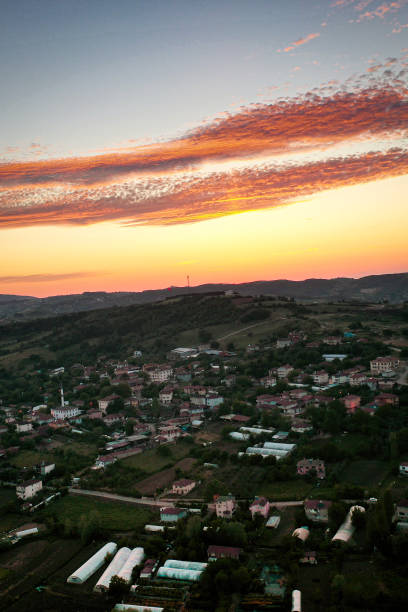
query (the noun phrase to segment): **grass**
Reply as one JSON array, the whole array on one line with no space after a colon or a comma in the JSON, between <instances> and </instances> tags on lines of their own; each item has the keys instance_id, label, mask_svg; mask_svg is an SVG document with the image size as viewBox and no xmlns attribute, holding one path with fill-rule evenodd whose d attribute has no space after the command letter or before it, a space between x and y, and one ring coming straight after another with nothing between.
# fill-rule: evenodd
<instances>
[{"instance_id":1,"label":"grass","mask_svg":"<svg viewBox=\"0 0 408 612\"><path fill-rule=\"evenodd\" d=\"M119 531L138 530L151 520L154 513L148 509L133 506L118 502L103 501L99 499L94 499L81 496L68 495L46 508L42 513L44 517L54 514L63 522L69 518L75 525L82 514L88 515L91 511L97 511L100 517L101 527L109 531Z\"/></svg>"},{"instance_id":2,"label":"grass","mask_svg":"<svg viewBox=\"0 0 408 612\"><path fill-rule=\"evenodd\" d=\"M7 533L12 530L27 522L27 517L22 515L18 514L7 513L7 514L0 515L0 533Z\"/></svg>"},{"instance_id":3,"label":"grass","mask_svg":"<svg viewBox=\"0 0 408 612\"><path fill-rule=\"evenodd\" d=\"M67 445L65 448L79 455L88 457L92 457L97 454L98 449L96 444L67 440Z\"/></svg>"},{"instance_id":4,"label":"grass","mask_svg":"<svg viewBox=\"0 0 408 612\"><path fill-rule=\"evenodd\" d=\"M382 483L387 476L390 470L388 463L375 460L358 460L350 463L343 471L340 475L340 480L355 485L367 487L372 487L381 486Z\"/></svg>"},{"instance_id":5,"label":"grass","mask_svg":"<svg viewBox=\"0 0 408 612\"><path fill-rule=\"evenodd\" d=\"M11 501L15 501L16 499L16 494L14 489L12 488L0 488L0 512L2 509L2 507Z\"/></svg>"},{"instance_id":6,"label":"grass","mask_svg":"<svg viewBox=\"0 0 408 612\"><path fill-rule=\"evenodd\" d=\"M11 574L12 573L10 569L0 567L0 581L1 581L9 577Z\"/></svg>"},{"instance_id":7,"label":"grass","mask_svg":"<svg viewBox=\"0 0 408 612\"><path fill-rule=\"evenodd\" d=\"M163 469L170 464L172 465L189 454L192 447L193 446L180 442L179 443L168 447L171 453L167 456L162 456L158 451L158 449L149 450L143 453L126 458L122 462L122 464L141 469L147 474L151 474Z\"/></svg>"},{"instance_id":8,"label":"grass","mask_svg":"<svg viewBox=\"0 0 408 612\"><path fill-rule=\"evenodd\" d=\"M342 451L349 452L351 456L356 454L359 449L361 444L366 444L367 438L362 434L356 434L351 433L344 435L335 437L332 441L339 447Z\"/></svg>"},{"instance_id":9,"label":"grass","mask_svg":"<svg viewBox=\"0 0 408 612\"><path fill-rule=\"evenodd\" d=\"M262 484L259 487L259 495L266 496L273 504L273 501L302 500L308 495L312 487L309 483L299 480L291 480L287 481L277 482L272 483Z\"/></svg>"},{"instance_id":10,"label":"grass","mask_svg":"<svg viewBox=\"0 0 408 612\"><path fill-rule=\"evenodd\" d=\"M14 458L10 459L10 463L16 467L20 468L27 467L31 467L40 463L43 459L50 458L49 454L42 452L27 450L21 450Z\"/></svg>"}]
</instances>

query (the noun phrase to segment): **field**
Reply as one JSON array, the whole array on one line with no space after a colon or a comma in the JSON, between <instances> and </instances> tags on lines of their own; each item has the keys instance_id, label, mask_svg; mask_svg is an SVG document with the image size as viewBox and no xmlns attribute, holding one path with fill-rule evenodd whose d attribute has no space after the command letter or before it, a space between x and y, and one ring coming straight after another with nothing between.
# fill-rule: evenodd
<instances>
[{"instance_id":1,"label":"field","mask_svg":"<svg viewBox=\"0 0 408 612\"><path fill-rule=\"evenodd\" d=\"M274 501L304 500L307 496L311 489L311 484L300 480L289 480L280 482L268 483L260 485L258 494L265 496L273 502Z\"/></svg>"},{"instance_id":2,"label":"field","mask_svg":"<svg viewBox=\"0 0 408 612\"><path fill-rule=\"evenodd\" d=\"M53 460L53 456L48 453L28 450L22 450L16 455L10 459L10 463L16 467L21 468L27 467L31 467L40 463L43 459L46 460L50 459Z\"/></svg>"},{"instance_id":3,"label":"field","mask_svg":"<svg viewBox=\"0 0 408 612\"><path fill-rule=\"evenodd\" d=\"M138 482L135 486L139 492L145 495L153 495L158 488L167 488L176 478L176 468L180 468L184 471L189 471L195 464L196 460L192 458L185 458L178 462L171 468L165 469Z\"/></svg>"},{"instance_id":4,"label":"field","mask_svg":"<svg viewBox=\"0 0 408 612\"><path fill-rule=\"evenodd\" d=\"M0 553L0 590L2 602L2 609L6 609L10 612L19 612L23 610L76 610L80 611L105 609L101 604L101 599L91 594L91 589L102 570L95 577L86 587L89 592L85 594L86 602L84 601L84 593L81 594L81 589L69 588L66 582L67 576L86 560L100 547L102 543L94 544L84 547L79 540L41 539L13 547L10 551ZM37 585L44 585L46 590L41 593L36 590ZM52 605L48 602L57 596Z\"/></svg>"},{"instance_id":5,"label":"field","mask_svg":"<svg viewBox=\"0 0 408 612\"><path fill-rule=\"evenodd\" d=\"M157 472L168 466L182 459L188 455L192 447L184 442L180 442L174 445L163 447L169 449L169 455L163 455L156 449L149 450L143 453L126 458L123 460L123 464L143 470L145 473L150 474Z\"/></svg>"},{"instance_id":6,"label":"field","mask_svg":"<svg viewBox=\"0 0 408 612\"><path fill-rule=\"evenodd\" d=\"M117 502L105 501L98 499L94 499L82 496L67 495L53 504L47 507L41 514L45 517L51 514L56 514L61 522L70 519L75 525L82 514L88 515L92 511L97 511L100 517L101 525L102 528L109 531L120 531L139 530L155 516L154 511L139 507L132 506Z\"/></svg>"},{"instance_id":7,"label":"field","mask_svg":"<svg viewBox=\"0 0 408 612\"><path fill-rule=\"evenodd\" d=\"M373 460L358 460L350 463L343 471L340 476L341 481L360 486L367 487L374 487L381 486L383 481L389 473L389 465L385 462Z\"/></svg>"}]
</instances>

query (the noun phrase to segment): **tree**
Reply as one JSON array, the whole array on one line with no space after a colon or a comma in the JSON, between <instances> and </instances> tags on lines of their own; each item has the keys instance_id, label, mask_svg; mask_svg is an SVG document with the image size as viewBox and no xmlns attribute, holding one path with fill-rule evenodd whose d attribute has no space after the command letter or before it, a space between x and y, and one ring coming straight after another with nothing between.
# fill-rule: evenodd
<instances>
[{"instance_id":1,"label":"tree","mask_svg":"<svg viewBox=\"0 0 408 612\"><path fill-rule=\"evenodd\" d=\"M129 586L125 580L119 576L115 575L111 579L108 592L112 597L116 597L117 599L122 600L125 595L129 592Z\"/></svg>"}]
</instances>

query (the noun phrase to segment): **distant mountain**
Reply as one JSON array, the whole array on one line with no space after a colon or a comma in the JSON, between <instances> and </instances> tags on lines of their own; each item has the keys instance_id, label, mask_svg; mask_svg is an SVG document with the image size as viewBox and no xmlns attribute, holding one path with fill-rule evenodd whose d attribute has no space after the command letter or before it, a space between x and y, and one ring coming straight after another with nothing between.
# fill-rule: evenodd
<instances>
[{"instance_id":1,"label":"distant mountain","mask_svg":"<svg viewBox=\"0 0 408 612\"><path fill-rule=\"evenodd\" d=\"M386 300L396 303L408 300L408 272L398 274L374 275L360 278L310 279L302 281L279 280L269 281L259 281L237 284L206 284L193 287L172 287L168 289L149 290L140 292L85 292L81 294L65 295L42 298L13 295L0 295L0 321L13 320L22 320L46 317L62 314L120 306L150 303L174 296L195 293L234 291L242 295L267 295L293 297L298 300L307 300L331 301L352 300L375 302Z\"/></svg>"}]
</instances>

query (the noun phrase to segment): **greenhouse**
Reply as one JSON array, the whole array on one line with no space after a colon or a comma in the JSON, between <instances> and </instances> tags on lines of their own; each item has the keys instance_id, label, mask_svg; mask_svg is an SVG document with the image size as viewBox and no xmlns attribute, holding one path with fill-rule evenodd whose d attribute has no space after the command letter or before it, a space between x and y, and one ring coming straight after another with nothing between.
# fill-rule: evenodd
<instances>
[{"instance_id":1,"label":"greenhouse","mask_svg":"<svg viewBox=\"0 0 408 612\"><path fill-rule=\"evenodd\" d=\"M253 454L260 455L264 457L270 456L274 456L279 459L288 455L289 451L279 449L275 449L256 447L248 447L246 450L246 454Z\"/></svg>"},{"instance_id":2,"label":"greenhouse","mask_svg":"<svg viewBox=\"0 0 408 612\"><path fill-rule=\"evenodd\" d=\"M118 574L118 577L123 578L129 585L131 581L132 572L135 567L141 564L145 556L143 547L135 547L131 552L127 560L123 566Z\"/></svg>"},{"instance_id":3,"label":"greenhouse","mask_svg":"<svg viewBox=\"0 0 408 612\"><path fill-rule=\"evenodd\" d=\"M264 444L264 448L276 450L283 450L289 452L291 452L296 446L296 444L284 443L269 442L265 442Z\"/></svg>"},{"instance_id":4,"label":"greenhouse","mask_svg":"<svg viewBox=\"0 0 408 612\"><path fill-rule=\"evenodd\" d=\"M72 574L68 577L67 582L70 583L80 584L85 582L91 576L104 564L107 555L113 555L117 549L117 544L113 542L110 542L106 544L85 563Z\"/></svg>"},{"instance_id":5,"label":"greenhouse","mask_svg":"<svg viewBox=\"0 0 408 612\"><path fill-rule=\"evenodd\" d=\"M186 561L169 559L164 563L164 567L167 567L179 569L187 569L197 571L202 571L206 568L208 564L200 562Z\"/></svg>"},{"instance_id":6,"label":"greenhouse","mask_svg":"<svg viewBox=\"0 0 408 612\"><path fill-rule=\"evenodd\" d=\"M240 432L233 431L229 433L229 437L235 440L242 441L248 440L250 436L249 434Z\"/></svg>"},{"instance_id":7,"label":"greenhouse","mask_svg":"<svg viewBox=\"0 0 408 612\"><path fill-rule=\"evenodd\" d=\"M203 571L176 568L170 567L165 567L163 566L159 568L157 575L158 578L166 578L178 580L191 581L195 582L199 580Z\"/></svg>"},{"instance_id":8,"label":"greenhouse","mask_svg":"<svg viewBox=\"0 0 408 612\"><path fill-rule=\"evenodd\" d=\"M163 612L165 608L159 607L154 607L142 605L128 604L119 603L115 605L114 610L120 612L124 612L128 610L132 610L140 612Z\"/></svg>"},{"instance_id":9,"label":"greenhouse","mask_svg":"<svg viewBox=\"0 0 408 612\"><path fill-rule=\"evenodd\" d=\"M355 511L361 512L365 512L365 508L361 506L351 506L346 518L332 539L333 542L338 541L348 542L352 536L355 530L355 528L352 523L352 516Z\"/></svg>"},{"instance_id":10,"label":"greenhouse","mask_svg":"<svg viewBox=\"0 0 408 612\"><path fill-rule=\"evenodd\" d=\"M108 590L110 585L111 578L119 573L122 568L126 562L131 552L129 548L123 547L118 551L113 559L110 564L100 578L94 588L95 591L99 591Z\"/></svg>"}]
</instances>

